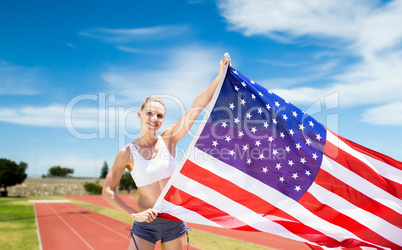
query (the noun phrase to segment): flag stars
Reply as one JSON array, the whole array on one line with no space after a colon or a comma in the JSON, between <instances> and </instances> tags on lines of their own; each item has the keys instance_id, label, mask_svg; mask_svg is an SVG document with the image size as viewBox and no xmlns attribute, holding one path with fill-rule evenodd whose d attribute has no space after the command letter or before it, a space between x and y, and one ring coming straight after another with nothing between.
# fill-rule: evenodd
<instances>
[{"instance_id":1,"label":"flag stars","mask_svg":"<svg viewBox=\"0 0 402 250\"><path fill-rule=\"evenodd\" d=\"M268 141L272 142L273 141L274 141L273 137L271 136L269 136Z\"/></svg>"},{"instance_id":2,"label":"flag stars","mask_svg":"<svg viewBox=\"0 0 402 250\"><path fill-rule=\"evenodd\" d=\"M236 106L232 103L231 104L230 102L229 107L232 111L235 107Z\"/></svg>"},{"instance_id":3,"label":"flag stars","mask_svg":"<svg viewBox=\"0 0 402 250\"><path fill-rule=\"evenodd\" d=\"M252 79L251 82L252 84L256 84L255 83Z\"/></svg>"},{"instance_id":4,"label":"flag stars","mask_svg":"<svg viewBox=\"0 0 402 250\"><path fill-rule=\"evenodd\" d=\"M272 107L268 104L266 104L267 111L268 110L272 109L270 108Z\"/></svg>"},{"instance_id":5,"label":"flag stars","mask_svg":"<svg viewBox=\"0 0 402 250\"><path fill-rule=\"evenodd\" d=\"M259 147L261 144L260 140L257 140L255 143L255 145Z\"/></svg>"},{"instance_id":6,"label":"flag stars","mask_svg":"<svg viewBox=\"0 0 402 250\"><path fill-rule=\"evenodd\" d=\"M280 106L279 102L275 101L275 106L279 108Z\"/></svg>"},{"instance_id":7,"label":"flag stars","mask_svg":"<svg viewBox=\"0 0 402 250\"><path fill-rule=\"evenodd\" d=\"M261 108L258 108L258 113L261 114L263 113L261 112L263 112Z\"/></svg>"},{"instance_id":8,"label":"flag stars","mask_svg":"<svg viewBox=\"0 0 402 250\"><path fill-rule=\"evenodd\" d=\"M274 117L272 120L275 125L278 123L276 119Z\"/></svg>"},{"instance_id":9,"label":"flag stars","mask_svg":"<svg viewBox=\"0 0 402 250\"><path fill-rule=\"evenodd\" d=\"M286 114L284 114L282 115L283 119L283 120L287 121L288 120L288 116L287 118Z\"/></svg>"},{"instance_id":10,"label":"flag stars","mask_svg":"<svg viewBox=\"0 0 402 250\"><path fill-rule=\"evenodd\" d=\"M238 136L242 138L244 136L244 132L243 131L239 131L238 134Z\"/></svg>"},{"instance_id":11,"label":"flag stars","mask_svg":"<svg viewBox=\"0 0 402 250\"><path fill-rule=\"evenodd\" d=\"M298 192L301 190L300 186L296 186L294 190Z\"/></svg>"},{"instance_id":12,"label":"flag stars","mask_svg":"<svg viewBox=\"0 0 402 250\"><path fill-rule=\"evenodd\" d=\"M277 149L274 149L272 154L276 156L278 153Z\"/></svg>"},{"instance_id":13,"label":"flag stars","mask_svg":"<svg viewBox=\"0 0 402 250\"><path fill-rule=\"evenodd\" d=\"M283 140L285 136L286 135L282 132L280 132L280 136Z\"/></svg>"},{"instance_id":14,"label":"flag stars","mask_svg":"<svg viewBox=\"0 0 402 250\"><path fill-rule=\"evenodd\" d=\"M263 167L263 168L262 172L267 173L269 171L267 167Z\"/></svg>"},{"instance_id":15,"label":"flag stars","mask_svg":"<svg viewBox=\"0 0 402 250\"><path fill-rule=\"evenodd\" d=\"M306 170L305 173L307 176L310 176L311 174L309 170Z\"/></svg>"},{"instance_id":16,"label":"flag stars","mask_svg":"<svg viewBox=\"0 0 402 250\"><path fill-rule=\"evenodd\" d=\"M262 92L259 92L259 94L262 98L263 95Z\"/></svg>"},{"instance_id":17,"label":"flag stars","mask_svg":"<svg viewBox=\"0 0 402 250\"><path fill-rule=\"evenodd\" d=\"M238 72L236 70L232 72L235 74L238 75Z\"/></svg>"},{"instance_id":18,"label":"flag stars","mask_svg":"<svg viewBox=\"0 0 402 250\"><path fill-rule=\"evenodd\" d=\"M216 139L215 141L212 142L212 144L215 148L218 144L217 140Z\"/></svg>"},{"instance_id":19,"label":"flag stars","mask_svg":"<svg viewBox=\"0 0 402 250\"><path fill-rule=\"evenodd\" d=\"M252 127L251 132L254 133L257 131L256 127Z\"/></svg>"},{"instance_id":20,"label":"flag stars","mask_svg":"<svg viewBox=\"0 0 402 250\"><path fill-rule=\"evenodd\" d=\"M311 121L309 121L309 125L312 127L314 127L315 124Z\"/></svg>"},{"instance_id":21,"label":"flag stars","mask_svg":"<svg viewBox=\"0 0 402 250\"><path fill-rule=\"evenodd\" d=\"M321 137L320 134L316 134L316 140L321 141L319 140L323 137Z\"/></svg>"},{"instance_id":22,"label":"flag stars","mask_svg":"<svg viewBox=\"0 0 402 250\"><path fill-rule=\"evenodd\" d=\"M244 86L242 87L246 87L246 83L244 81L240 83Z\"/></svg>"},{"instance_id":23,"label":"flag stars","mask_svg":"<svg viewBox=\"0 0 402 250\"><path fill-rule=\"evenodd\" d=\"M306 139L306 143L309 147L311 143L312 143L310 139L308 138Z\"/></svg>"},{"instance_id":24,"label":"flag stars","mask_svg":"<svg viewBox=\"0 0 402 250\"><path fill-rule=\"evenodd\" d=\"M235 151L234 150L230 150L229 153L232 157L233 156L235 155Z\"/></svg>"},{"instance_id":25,"label":"flag stars","mask_svg":"<svg viewBox=\"0 0 402 250\"><path fill-rule=\"evenodd\" d=\"M225 128L228 126L226 122L222 122L222 125L221 126Z\"/></svg>"},{"instance_id":26,"label":"flag stars","mask_svg":"<svg viewBox=\"0 0 402 250\"><path fill-rule=\"evenodd\" d=\"M249 164L250 166L251 162L252 162L250 158L248 159L247 160L247 164Z\"/></svg>"},{"instance_id":27,"label":"flag stars","mask_svg":"<svg viewBox=\"0 0 402 250\"><path fill-rule=\"evenodd\" d=\"M303 124L299 124L299 129L302 131L304 131L305 127L304 128Z\"/></svg>"},{"instance_id":28,"label":"flag stars","mask_svg":"<svg viewBox=\"0 0 402 250\"><path fill-rule=\"evenodd\" d=\"M300 143L296 143L296 147L299 151L301 147Z\"/></svg>"},{"instance_id":29,"label":"flag stars","mask_svg":"<svg viewBox=\"0 0 402 250\"><path fill-rule=\"evenodd\" d=\"M278 170L282 167L280 163L277 163L275 168L279 169Z\"/></svg>"},{"instance_id":30,"label":"flag stars","mask_svg":"<svg viewBox=\"0 0 402 250\"><path fill-rule=\"evenodd\" d=\"M243 99L241 99L241 105L245 105L246 103L247 102Z\"/></svg>"},{"instance_id":31,"label":"flag stars","mask_svg":"<svg viewBox=\"0 0 402 250\"><path fill-rule=\"evenodd\" d=\"M312 156L312 157L315 161L318 157L316 153L313 153Z\"/></svg>"},{"instance_id":32,"label":"flag stars","mask_svg":"<svg viewBox=\"0 0 402 250\"><path fill-rule=\"evenodd\" d=\"M225 141L230 142L230 140L232 140L230 136L226 136L226 137Z\"/></svg>"},{"instance_id":33,"label":"flag stars","mask_svg":"<svg viewBox=\"0 0 402 250\"><path fill-rule=\"evenodd\" d=\"M264 128L268 128L269 126L268 122L264 122L264 126L263 124Z\"/></svg>"},{"instance_id":34,"label":"flag stars","mask_svg":"<svg viewBox=\"0 0 402 250\"><path fill-rule=\"evenodd\" d=\"M247 119L251 119L252 115L250 113L246 113L246 117Z\"/></svg>"},{"instance_id":35,"label":"flag stars","mask_svg":"<svg viewBox=\"0 0 402 250\"><path fill-rule=\"evenodd\" d=\"M243 151L247 151L249 148L247 144L242 146L243 147Z\"/></svg>"},{"instance_id":36,"label":"flag stars","mask_svg":"<svg viewBox=\"0 0 402 250\"><path fill-rule=\"evenodd\" d=\"M289 134L293 136L294 134L294 133L293 129L289 129Z\"/></svg>"},{"instance_id":37,"label":"flag stars","mask_svg":"<svg viewBox=\"0 0 402 250\"><path fill-rule=\"evenodd\" d=\"M292 178L297 179L299 177L297 173L293 173L292 176Z\"/></svg>"},{"instance_id":38,"label":"flag stars","mask_svg":"<svg viewBox=\"0 0 402 250\"><path fill-rule=\"evenodd\" d=\"M293 166L294 164L292 160L289 160L288 163L288 165Z\"/></svg>"},{"instance_id":39,"label":"flag stars","mask_svg":"<svg viewBox=\"0 0 402 250\"><path fill-rule=\"evenodd\" d=\"M292 117L293 115L296 119L298 115L296 111L292 111Z\"/></svg>"},{"instance_id":40,"label":"flag stars","mask_svg":"<svg viewBox=\"0 0 402 250\"><path fill-rule=\"evenodd\" d=\"M264 159L264 155L263 154L259 154L259 159L262 159L260 160Z\"/></svg>"},{"instance_id":41,"label":"flag stars","mask_svg":"<svg viewBox=\"0 0 402 250\"><path fill-rule=\"evenodd\" d=\"M255 100L256 98L257 97L253 94L251 94L252 99Z\"/></svg>"},{"instance_id":42,"label":"flag stars","mask_svg":"<svg viewBox=\"0 0 402 250\"><path fill-rule=\"evenodd\" d=\"M307 163L306 162L305 158L300 158L300 162L303 164Z\"/></svg>"},{"instance_id":43,"label":"flag stars","mask_svg":"<svg viewBox=\"0 0 402 250\"><path fill-rule=\"evenodd\" d=\"M280 177L279 180L282 184L285 180L284 177Z\"/></svg>"},{"instance_id":44,"label":"flag stars","mask_svg":"<svg viewBox=\"0 0 402 250\"><path fill-rule=\"evenodd\" d=\"M286 146L285 149L286 152L289 153L291 151L289 146Z\"/></svg>"},{"instance_id":45,"label":"flag stars","mask_svg":"<svg viewBox=\"0 0 402 250\"><path fill-rule=\"evenodd\" d=\"M234 121L234 123L238 124L240 122L239 118L235 118Z\"/></svg>"},{"instance_id":46,"label":"flag stars","mask_svg":"<svg viewBox=\"0 0 402 250\"><path fill-rule=\"evenodd\" d=\"M237 86L236 87L235 85L235 89L238 93L239 89Z\"/></svg>"}]
</instances>

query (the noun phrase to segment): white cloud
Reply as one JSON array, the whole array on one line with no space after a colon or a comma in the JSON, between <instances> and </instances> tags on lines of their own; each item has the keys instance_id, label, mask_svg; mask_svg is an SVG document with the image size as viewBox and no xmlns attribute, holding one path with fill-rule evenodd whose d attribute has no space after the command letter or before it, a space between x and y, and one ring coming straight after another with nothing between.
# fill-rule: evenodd
<instances>
[{"instance_id":1,"label":"white cloud","mask_svg":"<svg viewBox=\"0 0 402 250\"><path fill-rule=\"evenodd\" d=\"M385 3L377 0L342 0L338 1L324 0L223 0L218 3L221 13L228 23L229 29L237 31L246 36L264 36L282 42L293 42L318 41L317 45L327 50L335 48L341 53L336 53L335 58L340 58L344 64L342 68L329 64L330 78L320 87L313 87L308 85L308 81L316 80L320 73L287 79L287 89L274 89L273 91L292 102L299 103L309 103L321 99L334 92L339 91L339 105L344 106L351 106L394 103L402 99L402 26L395 24L402 23L402 0L396 0ZM389 119L382 118L387 121L392 120L391 113L383 113L390 115ZM290 84L304 86L290 88ZM324 57L319 57L321 64ZM364 114L371 114L371 109ZM354 59L353 62L349 61L350 57ZM363 120L375 122L366 118ZM334 56L331 56L329 60L333 60ZM263 79L265 83L270 79Z\"/></svg>"},{"instance_id":2,"label":"white cloud","mask_svg":"<svg viewBox=\"0 0 402 250\"><path fill-rule=\"evenodd\" d=\"M42 69L39 67L33 67L31 68L14 65L0 60L0 95L33 95L40 94L39 87L43 87L45 83L41 78L41 74Z\"/></svg>"},{"instance_id":3,"label":"white cloud","mask_svg":"<svg viewBox=\"0 0 402 250\"><path fill-rule=\"evenodd\" d=\"M166 96L167 106L175 108L183 106L189 107L198 93L205 89L217 74L219 69L219 63L220 57L217 49L206 48L197 46L190 46L185 48L173 49L167 53L167 58L162 62L158 59L158 68L146 70L141 70L121 68L114 68L102 74L102 77L109 85L111 92L125 97L131 103L135 102L139 104L148 96L153 95L162 95Z\"/></svg>"},{"instance_id":4,"label":"white cloud","mask_svg":"<svg viewBox=\"0 0 402 250\"><path fill-rule=\"evenodd\" d=\"M144 28L122 29L99 28L95 29L85 30L78 33L78 35L99 39L105 42L116 43L124 43L131 42L135 41L139 39L152 39L153 41L161 39L165 39L177 36L189 30L187 26L171 25L167 25L163 26L157 26Z\"/></svg>"},{"instance_id":5,"label":"white cloud","mask_svg":"<svg viewBox=\"0 0 402 250\"><path fill-rule=\"evenodd\" d=\"M379 125L389 125L402 126L402 103L400 100L399 102L395 102L371 108L365 111L362 116L362 120L369 123Z\"/></svg>"}]
</instances>

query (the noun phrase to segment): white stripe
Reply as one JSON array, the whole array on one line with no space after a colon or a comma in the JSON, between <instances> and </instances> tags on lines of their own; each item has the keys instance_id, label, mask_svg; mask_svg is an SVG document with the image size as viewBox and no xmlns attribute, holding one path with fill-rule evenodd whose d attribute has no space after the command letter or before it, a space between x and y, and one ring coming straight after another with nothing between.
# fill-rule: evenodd
<instances>
[{"instance_id":1,"label":"white stripe","mask_svg":"<svg viewBox=\"0 0 402 250\"><path fill-rule=\"evenodd\" d=\"M211 156L206 156L202 157L203 152L197 148L193 148L191 153L188 159L219 176L223 177L238 186L258 196L262 199L271 204L273 204L278 208L292 216L305 225L313 228L318 231L335 239L341 241L347 238L353 238L361 240L357 236L341 227L332 224L318 217L313 213L298 203L276 190L253 178L223 162L216 159Z\"/></svg>"},{"instance_id":2,"label":"white stripe","mask_svg":"<svg viewBox=\"0 0 402 250\"><path fill-rule=\"evenodd\" d=\"M183 175L178 175L174 185L176 188L184 190L189 194L200 199L226 213L252 227L258 230L265 232L274 233L281 236L299 241L305 242L306 240L288 231L287 229L280 225L271 221L264 217L224 196L214 190L207 187ZM243 226L242 224L237 226Z\"/></svg>"},{"instance_id":3,"label":"white stripe","mask_svg":"<svg viewBox=\"0 0 402 250\"><path fill-rule=\"evenodd\" d=\"M159 212L162 213L167 212L171 215L176 217L183 221L188 222L205 225L217 227L222 228L220 225L204 217L197 213L180 206L177 206L165 200L164 200L159 204L161 204Z\"/></svg>"},{"instance_id":4,"label":"white stripe","mask_svg":"<svg viewBox=\"0 0 402 250\"><path fill-rule=\"evenodd\" d=\"M42 246L40 232L40 230L38 222L38 217L36 209L36 205L34 203L35 218L37 229L38 238L39 244L39 249L41 250L43 249Z\"/></svg>"},{"instance_id":5,"label":"white stripe","mask_svg":"<svg viewBox=\"0 0 402 250\"><path fill-rule=\"evenodd\" d=\"M390 165L357 151L352 148L339 138L331 132L332 131L327 130L327 135L326 140L330 142L344 151L352 155L364 163L374 171L378 174L388 179L396 182L402 184L402 171Z\"/></svg>"},{"instance_id":6,"label":"white stripe","mask_svg":"<svg viewBox=\"0 0 402 250\"><path fill-rule=\"evenodd\" d=\"M321 168L336 178L367 196L388 207L399 213L402 213L402 204L401 200L393 196L387 192L380 188L358 175L343 166L335 161L324 155L322 161Z\"/></svg>"},{"instance_id":7,"label":"white stripe","mask_svg":"<svg viewBox=\"0 0 402 250\"><path fill-rule=\"evenodd\" d=\"M402 245L402 238L400 237L402 234L402 230L397 227L378 217L368 212L357 207L346 200L338 196L324 188L315 183L309 188L309 192L318 200L322 203L327 205L333 208L339 212L349 217L363 225L367 227L379 235L392 242L399 245Z\"/></svg>"}]
</instances>

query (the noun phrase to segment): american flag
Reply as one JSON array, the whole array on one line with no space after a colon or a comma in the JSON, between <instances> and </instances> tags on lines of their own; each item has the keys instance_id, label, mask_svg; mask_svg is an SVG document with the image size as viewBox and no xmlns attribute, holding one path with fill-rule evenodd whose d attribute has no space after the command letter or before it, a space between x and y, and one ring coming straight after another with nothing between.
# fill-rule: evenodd
<instances>
[{"instance_id":1,"label":"american flag","mask_svg":"<svg viewBox=\"0 0 402 250\"><path fill-rule=\"evenodd\" d=\"M217 90L207 113L180 166L170 180L154 207L161 213L161 217L195 223L239 230L266 232L307 243L312 247L347 247L366 246L381 249L402 249L402 163L336 135L309 115L242 74L233 68L229 67Z\"/></svg>"}]
</instances>

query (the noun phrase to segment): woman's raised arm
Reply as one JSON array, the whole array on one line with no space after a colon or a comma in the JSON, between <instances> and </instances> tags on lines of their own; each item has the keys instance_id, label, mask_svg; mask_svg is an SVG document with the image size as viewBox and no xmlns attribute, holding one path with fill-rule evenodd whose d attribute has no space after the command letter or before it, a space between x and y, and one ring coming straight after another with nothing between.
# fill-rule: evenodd
<instances>
[{"instance_id":1,"label":"woman's raised arm","mask_svg":"<svg viewBox=\"0 0 402 250\"><path fill-rule=\"evenodd\" d=\"M218 76L211 82L209 86L196 97L191 106L185 113L177 123L171 126L165 130L162 136L167 135L173 145L176 145L179 140L188 133L194 122L197 117L201 112L208 104L211 100L220 81L222 76L223 76L226 65L230 65L231 59L227 52L224 58L220 62L220 66Z\"/></svg>"}]
</instances>

